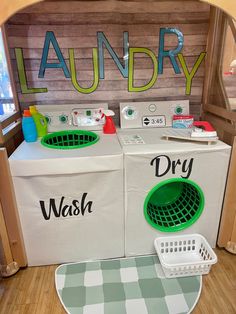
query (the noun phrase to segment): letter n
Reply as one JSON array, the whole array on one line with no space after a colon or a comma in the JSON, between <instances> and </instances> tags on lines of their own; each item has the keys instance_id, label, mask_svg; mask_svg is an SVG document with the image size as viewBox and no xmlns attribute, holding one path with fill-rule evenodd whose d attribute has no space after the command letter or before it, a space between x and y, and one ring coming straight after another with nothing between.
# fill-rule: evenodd
<instances>
[{"instance_id":1,"label":"letter n","mask_svg":"<svg viewBox=\"0 0 236 314\"><path fill-rule=\"evenodd\" d=\"M110 44L105 36L103 32L98 32L97 35L98 43L99 63L99 75L100 79L104 79L104 47L102 46L105 46L116 64L120 72L124 78L127 78L128 76L128 32L124 32L123 34L124 52L124 57L123 55L124 63L124 68L120 61L118 56L112 48Z\"/></svg>"}]
</instances>

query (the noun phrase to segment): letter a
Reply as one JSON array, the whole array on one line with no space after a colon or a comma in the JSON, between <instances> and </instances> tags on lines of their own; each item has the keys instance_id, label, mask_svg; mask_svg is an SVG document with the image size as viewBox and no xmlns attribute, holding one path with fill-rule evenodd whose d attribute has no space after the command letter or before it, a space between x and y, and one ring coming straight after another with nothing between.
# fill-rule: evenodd
<instances>
[{"instance_id":1,"label":"letter a","mask_svg":"<svg viewBox=\"0 0 236 314\"><path fill-rule=\"evenodd\" d=\"M45 40L44 44L42 57L38 77L40 78L44 78L45 70L47 68L61 68L63 71L66 78L71 78L70 73L65 62L65 60L59 47L58 43L54 34L52 31L47 31L49 32L46 32ZM59 61L58 63L47 63L48 56L50 44L51 43L54 49L56 54Z\"/></svg>"}]
</instances>

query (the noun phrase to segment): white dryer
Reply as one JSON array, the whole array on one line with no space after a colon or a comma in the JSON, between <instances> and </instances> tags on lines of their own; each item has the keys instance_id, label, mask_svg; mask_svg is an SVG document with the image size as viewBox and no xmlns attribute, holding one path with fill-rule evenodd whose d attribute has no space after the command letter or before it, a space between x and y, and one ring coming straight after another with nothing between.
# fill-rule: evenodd
<instances>
[{"instance_id":1,"label":"white dryer","mask_svg":"<svg viewBox=\"0 0 236 314\"><path fill-rule=\"evenodd\" d=\"M14 185L19 214L29 266L71 262L92 259L100 259L124 256L124 216L123 193L123 154L116 134L112 135L107 135L97 129L95 132L82 131L77 139L82 147L77 149L63 149L67 147L60 147L60 142L64 141L70 146L73 132L64 135L59 132L56 136L52 136L53 132L47 137L46 146L42 145L40 140L34 143L23 142L10 157L9 162ZM81 105L47 106L38 107L39 111L45 114L49 122L49 131L84 128L99 129L102 125L96 125L98 111L94 107L87 104L87 109ZM59 145L58 149L48 148L52 145ZM96 144L87 145L90 140Z\"/></svg>"},{"instance_id":2,"label":"white dryer","mask_svg":"<svg viewBox=\"0 0 236 314\"><path fill-rule=\"evenodd\" d=\"M170 127L171 123L171 116L175 113L188 113L188 103L184 101L174 102L130 103L121 103L121 124L124 128L119 131L119 137L124 153L125 185L125 255L128 256L154 253L154 239L159 236L176 234L199 233L205 237L213 248L216 244L218 230L224 193L231 147L220 141L213 144L187 142L175 140L167 140L161 137L169 129L157 127ZM186 133L190 130L181 130ZM158 126L150 129L150 126Z\"/></svg>"}]
</instances>

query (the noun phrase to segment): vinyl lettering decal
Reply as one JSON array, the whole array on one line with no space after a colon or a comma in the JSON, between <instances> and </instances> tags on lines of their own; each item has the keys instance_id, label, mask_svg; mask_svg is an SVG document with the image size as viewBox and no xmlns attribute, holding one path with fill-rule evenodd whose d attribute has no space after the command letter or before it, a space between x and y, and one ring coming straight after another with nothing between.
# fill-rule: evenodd
<instances>
[{"instance_id":1,"label":"vinyl lettering decal","mask_svg":"<svg viewBox=\"0 0 236 314\"><path fill-rule=\"evenodd\" d=\"M52 214L53 214L55 218L68 217L77 216L81 214L83 217L86 211L88 212L86 213L92 213L92 206L93 202L91 201L86 201L87 193L83 193L82 197L80 201L76 199L72 200L70 204L66 203L66 199L63 195L58 203L56 203L56 198L50 198L47 206L45 202L41 200L39 201L42 213L45 220L50 220Z\"/></svg>"},{"instance_id":2,"label":"vinyl lettering decal","mask_svg":"<svg viewBox=\"0 0 236 314\"><path fill-rule=\"evenodd\" d=\"M154 166L155 170L155 176L157 177L161 177L165 175L170 172L175 176L176 172L180 172L182 178L186 178L186 179L190 177L192 170L194 158L186 159L183 160L179 159L175 160L171 160L169 156L165 155L159 155L152 159L150 163L151 166Z\"/></svg>"}]
</instances>

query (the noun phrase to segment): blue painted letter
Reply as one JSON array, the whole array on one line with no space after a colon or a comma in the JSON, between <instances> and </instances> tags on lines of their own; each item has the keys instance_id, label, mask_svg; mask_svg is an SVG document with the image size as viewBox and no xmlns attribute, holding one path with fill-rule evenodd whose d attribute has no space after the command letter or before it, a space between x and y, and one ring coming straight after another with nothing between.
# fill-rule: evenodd
<instances>
[{"instance_id":1,"label":"blue painted letter","mask_svg":"<svg viewBox=\"0 0 236 314\"><path fill-rule=\"evenodd\" d=\"M38 76L40 78L44 78L45 70L47 68L61 68L63 71L66 78L71 78L70 73L66 64L64 58L60 49L58 43L54 34L52 31L47 31L46 33L42 56L39 73ZM59 61L59 63L47 63L48 56L50 44L51 43L54 49L56 54Z\"/></svg>"},{"instance_id":2,"label":"blue painted letter","mask_svg":"<svg viewBox=\"0 0 236 314\"><path fill-rule=\"evenodd\" d=\"M123 55L124 63L124 67L121 63L118 56L112 48L110 44L105 36L103 32L98 32L97 35L98 43L99 63L99 75L100 79L104 79L104 49L103 45L106 47L109 53L115 62L120 72L124 78L128 78L128 48L129 50L128 43L128 32L124 32L123 34L124 56Z\"/></svg>"},{"instance_id":3,"label":"blue painted letter","mask_svg":"<svg viewBox=\"0 0 236 314\"><path fill-rule=\"evenodd\" d=\"M181 72L177 62L175 58L182 49L183 47L184 38L182 32L177 29L173 28L161 28L160 30L159 43L158 65L158 74L163 74L163 61L164 57L169 57L173 67L176 74L180 74ZM178 40L178 47L173 50L164 50L165 45L164 42L164 38L165 34L174 34L177 36Z\"/></svg>"}]
</instances>

